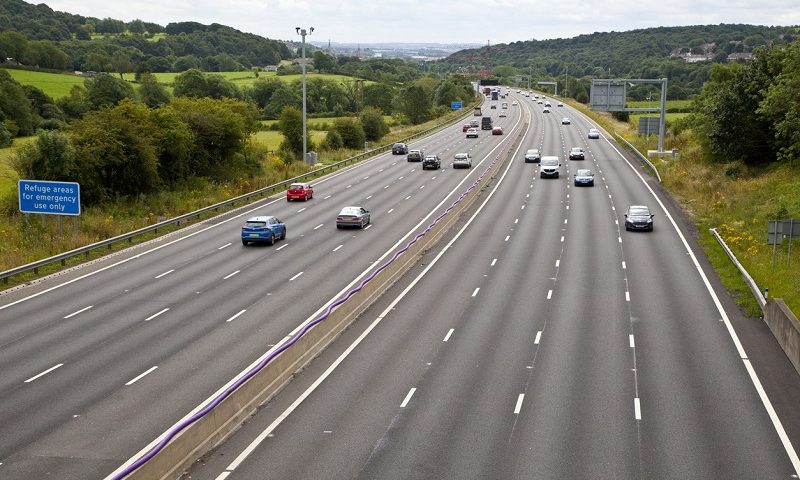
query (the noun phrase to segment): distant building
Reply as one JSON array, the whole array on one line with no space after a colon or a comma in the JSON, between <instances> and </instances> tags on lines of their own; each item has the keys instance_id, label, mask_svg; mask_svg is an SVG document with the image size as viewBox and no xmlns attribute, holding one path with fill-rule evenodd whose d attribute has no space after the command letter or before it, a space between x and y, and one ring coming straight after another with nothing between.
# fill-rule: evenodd
<instances>
[{"instance_id":1,"label":"distant building","mask_svg":"<svg viewBox=\"0 0 800 480\"><path fill-rule=\"evenodd\" d=\"M264 70L268 72L273 72L277 71L278 67L277 65L268 65L264 67Z\"/></svg>"},{"instance_id":2,"label":"distant building","mask_svg":"<svg viewBox=\"0 0 800 480\"><path fill-rule=\"evenodd\" d=\"M752 53L732 53L727 56L727 60L730 61L750 61L754 59L754 54Z\"/></svg>"}]
</instances>

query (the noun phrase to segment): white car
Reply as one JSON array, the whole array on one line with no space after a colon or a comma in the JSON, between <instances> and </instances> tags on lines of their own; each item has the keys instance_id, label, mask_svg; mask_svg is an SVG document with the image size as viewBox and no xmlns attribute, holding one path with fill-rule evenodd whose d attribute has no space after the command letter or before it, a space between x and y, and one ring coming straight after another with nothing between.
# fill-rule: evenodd
<instances>
[{"instance_id":1,"label":"white car","mask_svg":"<svg viewBox=\"0 0 800 480\"><path fill-rule=\"evenodd\" d=\"M543 113L550 113L550 109L546 107L544 108L543 109Z\"/></svg>"},{"instance_id":2,"label":"white car","mask_svg":"<svg viewBox=\"0 0 800 480\"><path fill-rule=\"evenodd\" d=\"M452 168L456 169L457 168L471 168L472 164L471 163L471 155L467 153L456 153L453 160Z\"/></svg>"},{"instance_id":3,"label":"white car","mask_svg":"<svg viewBox=\"0 0 800 480\"><path fill-rule=\"evenodd\" d=\"M466 134L466 138L478 138L479 136L479 132L477 128L471 128L467 130Z\"/></svg>"},{"instance_id":4,"label":"white car","mask_svg":"<svg viewBox=\"0 0 800 480\"><path fill-rule=\"evenodd\" d=\"M499 115L500 118L507 117L507 114L505 110L501 110L500 114Z\"/></svg>"},{"instance_id":5,"label":"white car","mask_svg":"<svg viewBox=\"0 0 800 480\"><path fill-rule=\"evenodd\" d=\"M518 106L518 102L514 101L513 103L512 101L512 106Z\"/></svg>"},{"instance_id":6,"label":"white car","mask_svg":"<svg viewBox=\"0 0 800 480\"><path fill-rule=\"evenodd\" d=\"M600 133L598 129L592 128L588 131L588 138L591 139L599 139L600 137Z\"/></svg>"},{"instance_id":7,"label":"white car","mask_svg":"<svg viewBox=\"0 0 800 480\"><path fill-rule=\"evenodd\" d=\"M567 117L563 117L561 121L561 124L564 125L569 125L571 124L571 120Z\"/></svg>"}]
</instances>

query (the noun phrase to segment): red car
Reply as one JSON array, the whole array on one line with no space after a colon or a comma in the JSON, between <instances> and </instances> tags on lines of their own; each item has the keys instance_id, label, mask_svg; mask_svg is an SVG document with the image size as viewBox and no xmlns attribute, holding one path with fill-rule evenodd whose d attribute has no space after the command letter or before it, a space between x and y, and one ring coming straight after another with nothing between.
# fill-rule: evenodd
<instances>
[{"instance_id":1,"label":"red car","mask_svg":"<svg viewBox=\"0 0 800 480\"><path fill-rule=\"evenodd\" d=\"M310 184L306 183L295 183L290 185L286 193L287 201L297 200L301 200L306 201L313 198L313 188Z\"/></svg>"},{"instance_id":2,"label":"red car","mask_svg":"<svg viewBox=\"0 0 800 480\"><path fill-rule=\"evenodd\" d=\"M465 132L471 128L471 124L464 124L462 127L462 132Z\"/></svg>"}]
</instances>

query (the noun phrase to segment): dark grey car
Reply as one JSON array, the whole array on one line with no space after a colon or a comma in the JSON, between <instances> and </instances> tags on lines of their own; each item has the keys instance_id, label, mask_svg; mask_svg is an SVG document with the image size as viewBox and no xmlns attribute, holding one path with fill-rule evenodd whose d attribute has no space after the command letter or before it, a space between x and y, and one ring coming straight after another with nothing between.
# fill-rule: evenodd
<instances>
[{"instance_id":1,"label":"dark grey car","mask_svg":"<svg viewBox=\"0 0 800 480\"><path fill-rule=\"evenodd\" d=\"M653 215L647 206L634 205L629 206L625 214L625 227L626 231L634 230L653 231Z\"/></svg>"}]
</instances>

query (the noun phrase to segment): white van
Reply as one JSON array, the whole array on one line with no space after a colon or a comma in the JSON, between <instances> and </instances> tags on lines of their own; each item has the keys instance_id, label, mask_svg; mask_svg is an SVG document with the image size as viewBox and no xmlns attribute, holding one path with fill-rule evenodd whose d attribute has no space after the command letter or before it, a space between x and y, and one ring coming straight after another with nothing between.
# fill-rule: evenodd
<instances>
[{"instance_id":1,"label":"white van","mask_svg":"<svg viewBox=\"0 0 800 480\"><path fill-rule=\"evenodd\" d=\"M557 178L559 177L560 165L560 161L558 156L542 156L540 162L540 178L550 177Z\"/></svg>"}]
</instances>

